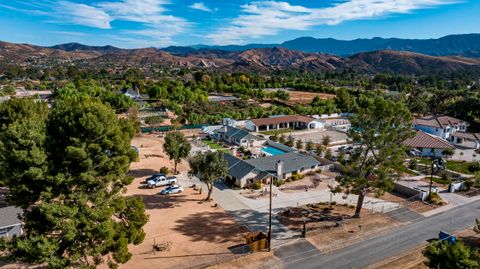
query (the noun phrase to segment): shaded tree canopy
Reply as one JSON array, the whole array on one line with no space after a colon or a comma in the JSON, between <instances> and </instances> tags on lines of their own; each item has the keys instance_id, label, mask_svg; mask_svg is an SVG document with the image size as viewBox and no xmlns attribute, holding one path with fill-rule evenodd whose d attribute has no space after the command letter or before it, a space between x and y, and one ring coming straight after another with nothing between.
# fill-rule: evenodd
<instances>
[{"instance_id":1,"label":"shaded tree canopy","mask_svg":"<svg viewBox=\"0 0 480 269\"><path fill-rule=\"evenodd\" d=\"M191 144L187 140L184 135L184 134L178 131L170 132L165 136L165 142L163 146L165 152L169 157L170 159L174 161L174 172L177 173L177 165L182 159L187 158L190 152L191 148Z\"/></svg>"},{"instance_id":2,"label":"shaded tree canopy","mask_svg":"<svg viewBox=\"0 0 480 269\"><path fill-rule=\"evenodd\" d=\"M192 157L189 161L190 169L191 169L190 173L199 177L200 181L206 183L208 188L208 193L207 200L209 200L213 189L213 183L226 177L228 172L227 169L227 163L223 157L223 153L219 151L213 152L209 151L205 153L198 153Z\"/></svg>"},{"instance_id":3,"label":"shaded tree canopy","mask_svg":"<svg viewBox=\"0 0 480 269\"><path fill-rule=\"evenodd\" d=\"M135 153L131 148L130 143L135 130L129 121L118 119L114 112L100 101L85 95L58 98L49 112L45 104L28 99L11 100L0 105L0 118L2 118L0 133L0 154L2 161L0 168L0 184L11 188L11 193L8 199L11 203L23 208L24 235L0 243L1 249L6 250L7 258L23 261L29 263L46 263L49 268L83 267L94 268L106 259L111 268L126 262L132 257L128 250L128 244L143 242L144 233L142 228L149 218L144 214L144 205L140 198L122 196L123 189L134 180L126 175L131 161L135 158Z\"/></svg>"},{"instance_id":4,"label":"shaded tree canopy","mask_svg":"<svg viewBox=\"0 0 480 269\"><path fill-rule=\"evenodd\" d=\"M343 168L342 174L338 177L339 185L336 191L342 190L347 193L359 194L355 215L360 217L360 213L366 192L374 190L378 196L393 188L393 182L391 176L392 172L402 164L405 150L405 147L401 145L405 139L412 135L412 130L410 129L411 115L406 105L402 102L384 99L381 95L374 97L362 97L359 101L359 111L350 119L351 127L348 133L353 143L359 145L353 152Z\"/></svg>"},{"instance_id":5,"label":"shaded tree canopy","mask_svg":"<svg viewBox=\"0 0 480 269\"><path fill-rule=\"evenodd\" d=\"M442 241L436 241L429 244L423 252L423 255L427 258L426 265L431 268L440 269L473 269L480 268L480 250L465 245L462 241L458 241L452 244L447 241L449 240L444 240Z\"/></svg>"}]
</instances>

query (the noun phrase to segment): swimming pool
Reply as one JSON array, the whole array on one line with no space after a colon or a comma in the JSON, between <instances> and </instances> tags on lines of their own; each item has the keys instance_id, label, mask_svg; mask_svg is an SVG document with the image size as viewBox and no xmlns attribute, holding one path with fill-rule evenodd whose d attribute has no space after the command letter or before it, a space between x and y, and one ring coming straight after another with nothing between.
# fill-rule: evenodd
<instances>
[{"instance_id":1,"label":"swimming pool","mask_svg":"<svg viewBox=\"0 0 480 269\"><path fill-rule=\"evenodd\" d=\"M286 153L285 152L276 148L272 147L263 147L262 150L266 155L273 156L278 155Z\"/></svg>"}]
</instances>

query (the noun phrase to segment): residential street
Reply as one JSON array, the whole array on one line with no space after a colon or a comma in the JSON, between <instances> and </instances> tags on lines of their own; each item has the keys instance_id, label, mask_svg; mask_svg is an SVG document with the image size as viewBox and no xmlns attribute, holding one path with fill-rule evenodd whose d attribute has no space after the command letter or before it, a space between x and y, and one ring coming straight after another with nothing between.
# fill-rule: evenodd
<instances>
[{"instance_id":1,"label":"residential street","mask_svg":"<svg viewBox=\"0 0 480 269\"><path fill-rule=\"evenodd\" d=\"M326 254L322 254L314 248L304 253L304 241L280 248L276 251L279 256L284 262L286 268L327 268L332 269L339 268L360 268L377 262L400 253L414 247L428 239L437 238L440 230L448 232L452 232L464 229L473 226L475 218L480 216L480 199L467 204L456 207L452 209L408 225L400 227L380 236L366 240L342 249ZM296 248L294 244L302 244L300 248ZM286 249L289 251L282 251Z\"/></svg>"}]
</instances>

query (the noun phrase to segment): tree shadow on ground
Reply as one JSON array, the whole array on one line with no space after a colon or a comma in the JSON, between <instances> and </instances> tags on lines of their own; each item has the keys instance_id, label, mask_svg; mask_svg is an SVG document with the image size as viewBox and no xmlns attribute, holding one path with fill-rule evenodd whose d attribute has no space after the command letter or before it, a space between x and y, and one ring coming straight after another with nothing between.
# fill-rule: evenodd
<instances>
[{"instance_id":1,"label":"tree shadow on ground","mask_svg":"<svg viewBox=\"0 0 480 269\"><path fill-rule=\"evenodd\" d=\"M193 241L205 241L219 243L223 243L239 239L239 237L243 237L248 231L233 221L230 215L223 211L218 211L214 212L200 212L192 214L185 218L177 221L177 225L174 229L184 235L192 238Z\"/></svg>"},{"instance_id":2,"label":"tree shadow on ground","mask_svg":"<svg viewBox=\"0 0 480 269\"><path fill-rule=\"evenodd\" d=\"M188 195L180 193L181 194L166 195L162 195L158 194L138 194L133 196L141 197L144 203L146 209L160 209L180 207L182 203L191 201L195 201L202 202L202 199L190 199Z\"/></svg>"},{"instance_id":3,"label":"tree shadow on ground","mask_svg":"<svg viewBox=\"0 0 480 269\"><path fill-rule=\"evenodd\" d=\"M158 170L150 169L145 169L141 168L143 169L134 169L129 171L128 174L130 176L132 176L136 178L140 177L149 176L153 174L158 173Z\"/></svg>"}]
</instances>

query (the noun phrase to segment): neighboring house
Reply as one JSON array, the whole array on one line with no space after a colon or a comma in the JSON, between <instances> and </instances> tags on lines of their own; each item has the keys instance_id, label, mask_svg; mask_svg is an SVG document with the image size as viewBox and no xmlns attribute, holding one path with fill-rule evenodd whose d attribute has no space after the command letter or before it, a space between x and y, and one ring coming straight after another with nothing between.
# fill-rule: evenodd
<instances>
[{"instance_id":1,"label":"neighboring house","mask_svg":"<svg viewBox=\"0 0 480 269\"><path fill-rule=\"evenodd\" d=\"M251 159L243 160L228 154L224 154L224 157L228 164L228 177L234 180L236 186L243 187L252 184L257 181L265 183L274 178L281 179L285 179L291 177L293 173L303 174L308 172L317 170L321 166L321 162L312 156L304 153L292 152L288 152L288 153L277 155Z\"/></svg>"},{"instance_id":2,"label":"neighboring house","mask_svg":"<svg viewBox=\"0 0 480 269\"><path fill-rule=\"evenodd\" d=\"M22 234L22 224L20 218L19 220L19 215L22 214L22 210L20 208L13 206L6 207L0 208L0 237L7 237L18 236Z\"/></svg>"},{"instance_id":3,"label":"neighboring house","mask_svg":"<svg viewBox=\"0 0 480 269\"><path fill-rule=\"evenodd\" d=\"M246 121L245 125L248 130L257 132L289 128L296 129L319 129L324 128L324 123L320 120L305 116L299 115L291 115L289 116L274 116L266 118L262 118L249 120Z\"/></svg>"},{"instance_id":4,"label":"neighboring house","mask_svg":"<svg viewBox=\"0 0 480 269\"><path fill-rule=\"evenodd\" d=\"M120 92L123 92L121 93L128 97L136 100L139 99L141 99L142 96L137 92L139 91L137 91L132 88L127 88L129 89L124 89Z\"/></svg>"},{"instance_id":5,"label":"neighboring house","mask_svg":"<svg viewBox=\"0 0 480 269\"><path fill-rule=\"evenodd\" d=\"M467 132L457 131L451 135L451 143L456 144L462 144L467 141L473 142L474 144L474 149L479 149L480 147L480 133L471 133Z\"/></svg>"},{"instance_id":6,"label":"neighboring house","mask_svg":"<svg viewBox=\"0 0 480 269\"><path fill-rule=\"evenodd\" d=\"M258 147L265 143L265 139L251 134L249 131L229 126L224 125L212 131L211 132L211 137L217 140L223 141L227 143L245 147Z\"/></svg>"},{"instance_id":7,"label":"neighboring house","mask_svg":"<svg viewBox=\"0 0 480 269\"><path fill-rule=\"evenodd\" d=\"M433 115L423 117L415 118L412 125L414 129L422 131L439 137L447 140L451 141L451 137L455 132L460 131L465 132L469 124L462 120L447 116Z\"/></svg>"},{"instance_id":8,"label":"neighboring house","mask_svg":"<svg viewBox=\"0 0 480 269\"><path fill-rule=\"evenodd\" d=\"M427 157L443 157L443 151L447 149L454 149L454 147L446 140L437 136L421 131L417 131L415 136L404 141L404 145L405 145L411 148L416 148L422 152L422 156Z\"/></svg>"}]
</instances>

